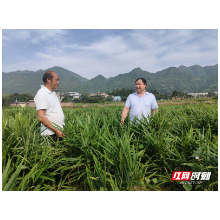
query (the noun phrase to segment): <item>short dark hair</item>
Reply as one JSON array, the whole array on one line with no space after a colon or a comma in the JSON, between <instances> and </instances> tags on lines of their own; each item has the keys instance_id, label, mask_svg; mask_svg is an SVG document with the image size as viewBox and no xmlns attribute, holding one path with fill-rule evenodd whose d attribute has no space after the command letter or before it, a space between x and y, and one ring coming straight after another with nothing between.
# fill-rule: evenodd
<instances>
[{"instance_id":1,"label":"short dark hair","mask_svg":"<svg viewBox=\"0 0 220 220\"><path fill-rule=\"evenodd\" d=\"M136 81L141 80L142 80L143 83L146 84L147 87L147 84L146 79L142 78L138 78L137 80L136 78L135 84L136 82Z\"/></svg>"},{"instance_id":2,"label":"short dark hair","mask_svg":"<svg viewBox=\"0 0 220 220\"><path fill-rule=\"evenodd\" d=\"M53 74L52 75L53 71L49 71L45 72L43 76L43 81L45 85L47 82L48 77L52 82L53 80L54 75Z\"/></svg>"}]
</instances>

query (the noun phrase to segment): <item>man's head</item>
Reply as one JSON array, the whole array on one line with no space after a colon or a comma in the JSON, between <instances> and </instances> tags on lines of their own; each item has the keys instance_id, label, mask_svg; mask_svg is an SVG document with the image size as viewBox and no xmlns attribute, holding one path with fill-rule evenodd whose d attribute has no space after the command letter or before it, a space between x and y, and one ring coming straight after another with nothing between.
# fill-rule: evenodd
<instances>
[{"instance_id":1,"label":"man's head","mask_svg":"<svg viewBox=\"0 0 220 220\"><path fill-rule=\"evenodd\" d=\"M137 80L136 78L135 84L135 88L137 92L137 93L141 93L145 91L147 84L146 80L143 78L138 78Z\"/></svg>"},{"instance_id":2,"label":"man's head","mask_svg":"<svg viewBox=\"0 0 220 220\"><path fill-rule=\"evenodd\" d=\"M46 87L50 90L52 91L58 87L59 83L59 78L57 74L58 73L56 73L53 71L48 71L46 72L45 72L43 76L43 80L45 87Z\"/></svg>"}]
</instances>

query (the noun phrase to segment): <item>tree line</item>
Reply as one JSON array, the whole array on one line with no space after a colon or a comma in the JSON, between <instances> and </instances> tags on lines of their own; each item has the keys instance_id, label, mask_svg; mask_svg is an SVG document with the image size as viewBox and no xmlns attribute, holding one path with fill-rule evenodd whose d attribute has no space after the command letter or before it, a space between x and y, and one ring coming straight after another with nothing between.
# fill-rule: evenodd
<instances>
[{"instance_id":1,"label":"tree line","mask_svg":"<svg viewBox=\"0 0 220 220\"><path fill-rule=\"evenodd\" d=\"M103 103L107 102L112 101L112 97L106 97L106 98L102 96L96 96L92 97L88 95L90 94L85 93L81 95L80 98L78 98L74 99L74 102L77 103Z\"/></svg>"},{"instance_id":2,"label":"tree line","mask_svg":"<svg viewBox=\"0 0 220 220\"><path fill-rule=\"evenodd\" d=\"M28 93L23 93L21 94L17 93L13 93L15 94L3 95L2 98L2 107L10 106L11 103L15 103L17 99L17 103L22 102L27 102L34 99L34 96ZM83 93L80 98L74 99L74 102L79 103L102 103L109 102L113 100L112 97L108 97L98 96L92 97L87 93ZM156 100L165 100L172 99L172 97L187 98L191 98L192 96L185 93L181 91L174 90L172 94L173 95L168 95L165 93L161 93L154 89L153 90L147 89L147 92L153 93L156 98ZM121 96L122 101L126 101L127 97L131 94L135 92L133 89L129 89L121 88L123 89L118 89L114 90L111 92L105 92L109 95L114 96ZM218 97L215 93L211 92L209 92L207 97L211 97L216 98ZM70 95L69 97L65 97L62 101L63 102L72 102Z\"/></svg>"},{"instance_id":3,"label":"tree line","mask_svg":"<svg viewBox=\"0 0 220 220\"><path fill-rule=\"evenodd\" d=\"M172 99L172 97L187 98L191 98L192 96L185 93L181 91L174 90L172 94L173 95L168 95L165 93L161 93L156 90L157 89L149 90L151 89L146 89L146 91L152 93L156 98L156 100L165 100ZM83 93L80 98L76 99L74 99L74 102L79 103L103 103L108 102L113 100L112 97L108 97L106 98L102 96L96 96L92 97L87 93ZM110 92L107 91L106 94L113 96L121 96L122 101L125 102L127 98L130 94L135 93L135 90L133 89L127 89L123 88L121 89L117 89ZM215 93L211 92L209 92L208 95L208 97L217 97ZM71 100L67 98L66 100L63 100L64 102L67 100L69 101Z\"/></svg>"},{"instance_id":4,"label":"tree line","mask_svg":"<svg viewBox=\"0 0 220 220\"><path fill-rule=\"evenodd\" d=\"M17 103L22 102L28 102L29 100L33 100L34 98L34 96L28 93L23 93L21 94L17 93L13 93L15 94L3 95L2 96L2 107L10 106L11 103L15 103L17 99Z\"/></svg>"},{"instance_id":5,"label":"tree line","mask_svg":"<svg viewBox=\"0 0 220 220\"><path fill-rule=\"evenodd\" d=\"M105 97L100 96L90 97L88 93L83 93L80 98L73 100L77 103L103 103L108 101L112 101L113 99L110 97L105 98ZM127 98L130 94L135 93L135 91L134 89L130 89L122 88L123 89L118 89L111 91L113 92L106 91L106 94L113 96L121 96L121 100L124 102L125 102ZM170 96L169 96L165 93L161 93L159 92L155 89L153 90L147 89L146 91L154 94L157 100L173 98Z\"/></svg>"}]
</instances>

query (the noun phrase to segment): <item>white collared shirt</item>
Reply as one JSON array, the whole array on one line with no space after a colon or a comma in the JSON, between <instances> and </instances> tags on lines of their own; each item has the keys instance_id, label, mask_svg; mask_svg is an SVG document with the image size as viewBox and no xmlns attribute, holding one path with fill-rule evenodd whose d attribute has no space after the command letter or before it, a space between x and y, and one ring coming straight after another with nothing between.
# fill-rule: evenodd
<instances>
[{"instance_id":1,"label":"white collared shirt","mask_svg":"<svg viewBox=\"0 0 220 220\"><path fill-rule=\"evenodd\" d=\"M129 107L130 109L130 119L132 122L134 118L136 115L139 120L142 118L142 114L148 121L148 116L152 115L151 114L151 109L155 109L158 108L158 104L157 104L155 96L151 93L147 92L141 97L137 93L130 94L127 99L125 105L125 107Z\"/></svg>"},{"instance_id":2,"label":"white collared shirt","mask_svg":"<svg viewBox=\"0 0 220 220\"><path fill-rule=\"evenodd\" d=\"M40 88L35 96L34 101L36 105L36 109L38 110L42 109L46 109L45 115L55 128L56 128L56 125L61 126L59 127L63 128L64 122L64 115L59 101L57 96L55 92L52 92L48 89L45 86L41 85L41 90ZM51 135L55 133L50 129L41 124L41 135L45 136L46 135Z\"/></svg>"}]
</instances>

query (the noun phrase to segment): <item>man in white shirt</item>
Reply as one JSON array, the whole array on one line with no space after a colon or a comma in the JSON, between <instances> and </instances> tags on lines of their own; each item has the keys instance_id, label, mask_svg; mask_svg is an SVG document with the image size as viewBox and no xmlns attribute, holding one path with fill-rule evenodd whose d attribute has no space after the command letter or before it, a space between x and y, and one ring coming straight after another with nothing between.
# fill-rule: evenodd
<instances>
[{"instance_id":1,"label":"man in white shirt","mask_svg":"<svg viewBox=\"0 0 220 220\"><path fill-rule=\"evenodd\" d=\"M43 85L41 85L41 89L39 89L34 99L36 106L38 118L42 124L41 125L41 135L44 136L50 136L55 142L57 139L57 137L61 138L66 135L64 135L59 129L60 128L58 127L63 128L64 122L64 116L60 103L56 94L56 93L52 91L57 88L59 84L59 78L57 74L53 71L47 71L43 76L44 87Z\"/></svg>"},{"instance_id":2,"label":"man in white shirt","mask_svg":"<svg viewBox=\"0 0 220 220\"><path fill-rule=\"evenodd\" d=\"M147 84L145 79L143 78L138 78L135 82L135 88L137 92L129 95L126 101L125 106L123 109L121 117L121 126L124 122L125 118L126 118L129 111L130 109L130 119L132 122L134 118L136 115L139 120L142 118L143 115L148 121L148 116L151 115L151 109L153 113L153 117L156 113L156 110L154 109L158 109L158 107L155 96L151 93L145 91Z\"/></svg>"}]
</instances>

